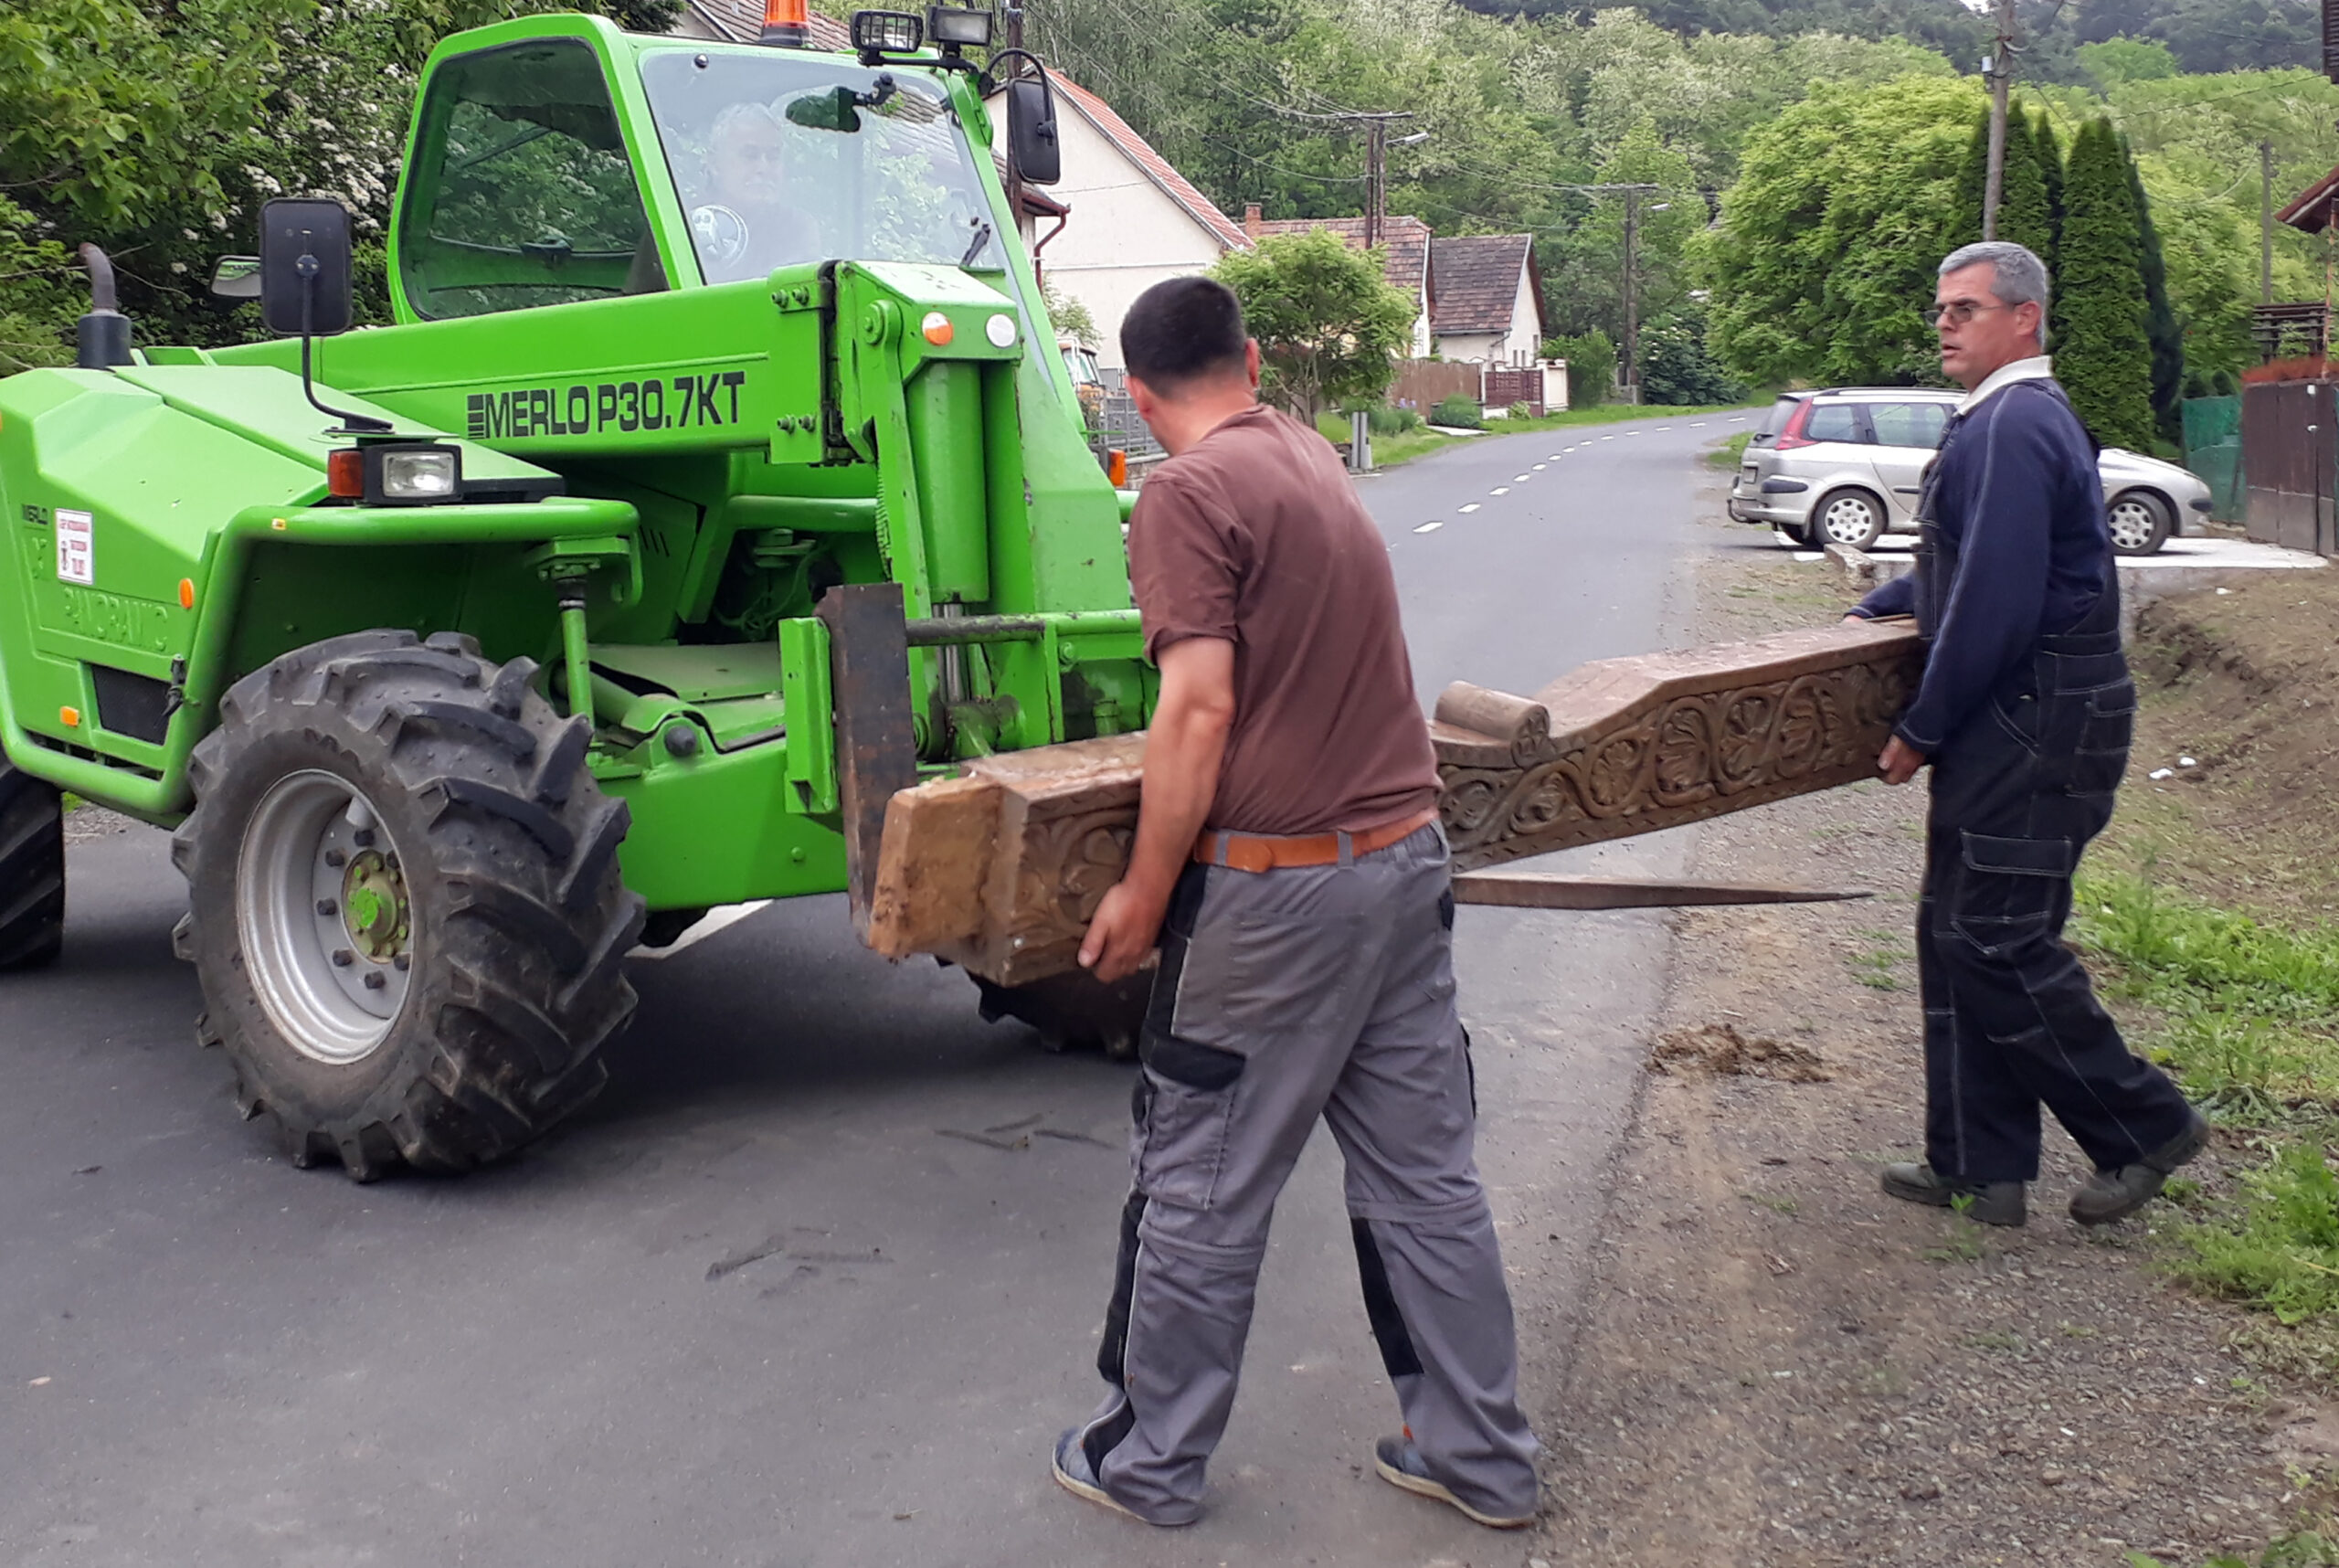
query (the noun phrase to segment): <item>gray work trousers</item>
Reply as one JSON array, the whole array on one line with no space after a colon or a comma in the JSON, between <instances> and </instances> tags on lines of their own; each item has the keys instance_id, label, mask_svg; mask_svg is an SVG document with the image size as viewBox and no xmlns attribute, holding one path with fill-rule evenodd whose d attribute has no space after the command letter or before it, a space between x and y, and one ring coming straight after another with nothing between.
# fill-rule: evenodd
<instances>
[{"instance_id":1,"label":"gray work trousers","mask_svg":"<svg viewBox=\"0 0 2339 1568\"><path fill-rule=\"evenodd\" d=\"M1517 1404L1515 1330L1496 1234L1473 1160L1474 1088L1452 972L1449 854L1436 824L1344 865L1249 873L1220 866L1190 866L1170 903L1135 1097L1131 1190L1098 1369L1111 1388L1080 1436L1091 1470L1115 1499L1150 1521L1173 1525L1198 1518L1206 1465L1232 1410L1274 1204L1319 1115L1328 1122L1346 1161L1346 1193L1368 1317L1408 1428L1432 1475L1475 1510L1508 1518L1536 1511L1535 1440Z\"/></svg>"}]
</instances>

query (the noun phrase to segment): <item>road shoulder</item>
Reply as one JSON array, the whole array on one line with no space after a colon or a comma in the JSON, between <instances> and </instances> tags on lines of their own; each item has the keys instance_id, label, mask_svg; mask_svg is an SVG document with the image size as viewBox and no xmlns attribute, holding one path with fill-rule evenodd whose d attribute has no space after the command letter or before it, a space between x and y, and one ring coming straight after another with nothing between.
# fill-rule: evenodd
<instances>
[{"instance_id":1,"label":"road shoulder","mask_svg":"<svg viewBox=\"0 0 2339 1568\"><path fill-rule=\"evenodd\" d=\"M1911 924L1924 797L1867 784L1716 821L1702 831L1696 868L1705 877L1868 886L1879 896L1857 904L1683 913L1640 1114L1622 1153L1593 1300L1559 1403L1572 1423L1552 1445L1554 1511L1540 1554L1562 1561L1835 1563L2124 1563L2132 1551L2190 1563L2213 1550L2258 1551L2306 1505L2301 1467L2323 1465L2327 1414L2290 1401L2227 1344L2242 1314L2186 1294L2148 1267L2156 1247L2146 1223L2083 1234L2060 1211L2085 1165L2056 1129L2027 1230L2003 1231L1889 1202L1876 1189L1877 1166L1917 1152L1921 1102ZM1824 620L1843 603L1818 571L1746 551L1752 531L1717 524L1699 580L1709 636L1730 639Z\"/></svg>"}]
</instances>

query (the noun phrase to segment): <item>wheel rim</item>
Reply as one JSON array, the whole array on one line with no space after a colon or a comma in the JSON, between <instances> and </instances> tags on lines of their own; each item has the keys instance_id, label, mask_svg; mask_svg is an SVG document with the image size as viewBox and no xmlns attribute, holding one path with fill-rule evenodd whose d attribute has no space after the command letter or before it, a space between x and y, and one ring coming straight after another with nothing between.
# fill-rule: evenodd
<instances>
[{"instance_id":1,"label":"wheel rim","mask_svg":"<svg viewBox=\"0 0 2339 1568\"><path fill-rule=\"evenodd\" d=\"M302 1054L328 1065L350 1065L380 1047L405 1001L409 984L414 918L397 849L369 800L345 779L323 771L302 771L281 779L263 797L246 831L238 873L238 916L247 971L262 1003L281 1033Z\"/></svg>"},{"instance_id":2,"label":"wheel rim","mask_svg":"<svg viewBox=\"0 0 2339 1568\"><path fill-rule=\"evenodd\" d=\"M1822 531L1828 540L1838 544L1857 545L1872 533L1874 515L1869 504L1859 497L1837 497L1828 504L1822 516Z\"/></svg>"},{"instance_id":3,"label":"wheel rim","mask_svg":"<svg viewBox=\"0 0 2339 1568\"><path fill-rule=\"evenodd\" d=\"M2140 549L2149 546L2158 520L2149 504L2133 497L2123 497L2114 503L2108 514L2109 530L2113 546L2122 549Z\"/></svg>"}]
</instances>

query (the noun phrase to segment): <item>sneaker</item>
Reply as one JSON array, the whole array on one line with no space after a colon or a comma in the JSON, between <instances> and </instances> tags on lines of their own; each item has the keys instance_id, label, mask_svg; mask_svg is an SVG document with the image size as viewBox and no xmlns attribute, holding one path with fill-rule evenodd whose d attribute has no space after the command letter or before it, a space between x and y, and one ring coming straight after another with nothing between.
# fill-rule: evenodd
<instances>
[{"instance_id":1,"label":"sneaker","mask_svg":"<svg viewBox=\"0 0 2339 1568\"><path fill-rule=\"evenodd\" d=\"M2027 1224L2026 1184L2018 1181L1972 1182L1942 1177L1926 1163L1888 1163L1881 1174L1881 1190L1893 1198L1936 1207L1953 1208L1960 1196L1973 1199L1963 1212L1974 1222L2000 1226L2019 1227Z\"/></svg>"},{"instance_id":2,"label":"sneaker","mask_svg":"<svg viewBox=\"0 0 2339 1568\"><path fill-rule=\"evenodd\" d=\"M1504 1530L1522 1529L1536 1521L1532 1513L1516 1517L1493 1516L1475 1510L1430 1476L1418 1450L1403 1436L1383 1436L1376 1442L1375 1467L1381 1478L1400 1489L1448 1504L1479 1525Z\"/></svg>"},{"instance_id":3,"label":"sneaker","mask_svg":"<svg viewBox=\"0 0 2339 1568\"><path fill-rule=\"evenodd\" d=\"M1142 1517L1110 1495L1095 1477L1080 1441L1083 1428L1075 1426L1062 1433L1056 1445L1051 1469L1055 1481L1067 1491L1115 1512L1143 1522Z\"/></svg>"},{"instance_id":4,"label":"sneaker","mask_svg":"<svg viewBox=\"0 0 2339 1568\"><path fill-rule=\"evenodd\" d=\"M2197 1156L2209 1143L2210 1123L2196 1109L2186 1130L2140 1161L2111 1171L2097 1171L2071 1199L2069 1208L2072 1218L2082 1225L2096 1226L2115 1222L2136 1212L2163 1190L2167 1175Z\"/></svg>"}]
</instances>

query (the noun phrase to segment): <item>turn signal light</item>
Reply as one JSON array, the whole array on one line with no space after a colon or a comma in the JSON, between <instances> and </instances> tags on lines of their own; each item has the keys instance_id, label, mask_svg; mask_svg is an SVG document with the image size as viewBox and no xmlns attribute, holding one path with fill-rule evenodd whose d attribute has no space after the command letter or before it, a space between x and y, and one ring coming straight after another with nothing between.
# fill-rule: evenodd
<instances>
[{"instance_id":1,"label":"turn signal light","mask_svg":"<svg viewBox=\"0 0 2339 1568\"><path fill-rule=\"evenodd\" d=\"M351 447L333 450L328 456L327 468L328 494L335 499L355 501L362 498L364 492L364 455L361 448Z\"/></svg>"},{"instance_id":2,"label":"turn signal light","mask_svg":"<svg viewBox=\"0 0 2339 1568\"><path fill-rule=\"evenodd\" d=\"M923 319L921 325L922 334L928 343L937 346L947 346L955 338L955 327L950 319L938 310L927 313Z\"/></svg>"},{"instance_id":3,"label":"turn signal light","mask_svg":"<svg viewBox=\"0 0 2339 1568\"><path fill-rule=\"evenodd\" d=\"M1106 455L1106 473L1111 483L1116 489L1126 488L1128 471L1127 450L1120 449L1108 449Z\"/></svg>"}]
</instances>

